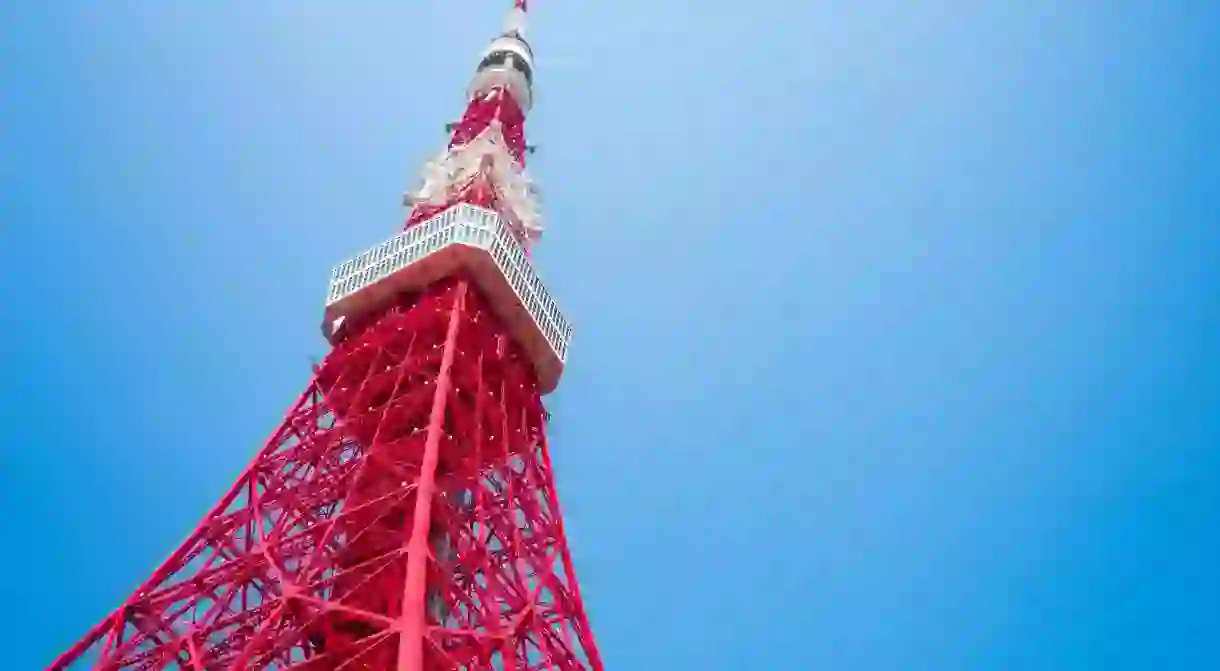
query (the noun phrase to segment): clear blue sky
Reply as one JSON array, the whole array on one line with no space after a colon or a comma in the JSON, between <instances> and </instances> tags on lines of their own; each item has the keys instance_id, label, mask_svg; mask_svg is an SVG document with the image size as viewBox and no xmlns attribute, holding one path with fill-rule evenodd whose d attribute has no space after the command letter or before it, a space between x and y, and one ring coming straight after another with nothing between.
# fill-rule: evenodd
<instances>
[{"instance_id":1,"label":"clear blue sky","mask_svg":"<svg viewBox=\"0 0 1220 671\"><path fill-rule=\"evenodd\" d=\"M577 567L603 655L611 669L1080 670L1220 669L1220 42L1220 4L1194 1L754 1L741 3L536 1L537 107L530 128L551 226L537 257L543 274L579 327L563 387L552 399L554 458ZM499 0L203 3L21 2L0 7L0 349L4 381L0 442L0 529L5 670L38 669L111 609L173 549L229 484L307 381L310 357L325 352L317 327L330 265L394 232L402 217L398 199L461 110L463 85L502 15Z\"/></svg>"}]
</instances>

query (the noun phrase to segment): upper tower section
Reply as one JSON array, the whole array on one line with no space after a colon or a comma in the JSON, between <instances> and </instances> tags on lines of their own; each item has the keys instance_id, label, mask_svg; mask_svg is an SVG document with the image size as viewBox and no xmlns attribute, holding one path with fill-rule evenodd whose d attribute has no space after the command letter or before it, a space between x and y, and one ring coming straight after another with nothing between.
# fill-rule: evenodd
<instances>
[{"instance_id":1,"label":"upper tower section","mask_svg":"<svg viewBox=\"0 0 1220 671\"><path fill-rule=\"evenodd\" d=\"M494 40L484 51L475 76L472 81L469 92L472 99L482 93L487 93L497 88L510 92L525 114L532 107L533 52L525 38L527 21L526 6L524 2L518 2L505 18L502 34Z\"/></svg>"},{"instance_id":2,"label":"upper tower section","mask_svg":"<svg viewBox=\"0 0 1220 671\"><path fill-rule=\"evenodd\" d=\"M405 227L414 226L452 205L462 202L497 211L526 250L541 237L543 223L535 187L525 168L525 158L529 149L525 137L525 118L532 106L535 65L532 48L526 40L527 8L524 0L517 0L506 16L502 32L484 49L467 90L467 104L461 119L446 126L451 133L447 148L425 165L418 187L405 195L404 204L411 208Z\"/></svg>"},{"instance_id":3,"label":"upper tower section","mask_svg":"<svg viewBox=\"0 0 1220 671\"><path fill-rule=\"evenodd\" d=\"M333 344L376 317L399 295L423 291L443 278L459 275L474 282L500 320L507 334L522 348L536 372L539 392L546 393L556 388L566 360L573 329L529 261L529 249L543 229L534 186L525 168L525 117L532 104L534 65L532 49L524 39L526 8L524 0L518 0L507 16L503 32L485 48L467 91L467 105L461 120L447 125L452 134L446 148L425 165L419 187L404 197L410 210L403 232L332 269L322 330Z\"/></svg>"}]
</instances>

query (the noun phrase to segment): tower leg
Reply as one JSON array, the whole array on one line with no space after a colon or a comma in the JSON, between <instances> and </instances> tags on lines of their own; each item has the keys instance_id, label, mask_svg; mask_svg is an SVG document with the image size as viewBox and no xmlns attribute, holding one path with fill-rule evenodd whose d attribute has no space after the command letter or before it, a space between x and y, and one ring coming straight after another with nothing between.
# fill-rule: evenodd
<instances>
[{"instance_id":1,"label":"tower leg","mask_svg":"<svg viewBox=\"0 0 1220 671\"><path fill-rule=\"evenodd\" d=\"M399 646L396 671L422 671L425 638L427 563L431 550L429 541L432 536L432 503L444 416L450 385L450 370L453 364L467 284L463 281L458 284L450 313L440 370L437 379L425 442L423 459L418 481L412 528L406 551L407 567L404 587Z\"/></svg>"}]
</instances>

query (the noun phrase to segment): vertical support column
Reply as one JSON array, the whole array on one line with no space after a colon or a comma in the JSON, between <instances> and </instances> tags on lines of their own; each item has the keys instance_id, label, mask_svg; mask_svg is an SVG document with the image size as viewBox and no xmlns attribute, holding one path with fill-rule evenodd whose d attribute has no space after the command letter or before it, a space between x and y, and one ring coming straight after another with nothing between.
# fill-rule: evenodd
<instances>
[{"instance_id":1,"label":"vertical support column","mask_svg":"<svg viewBox=\"0 0 1220 671\"><path fill-rule=\"evenodd\" d=\"M435 493L435 476L452 366L456 351L456 340L464 308L467 284L464 279L457 284L436 384L417 487L411 533L407 546L407 567L399 626L400 632L396 671L423 671L424 644L427 633L426 612L427 565L430 552L429 543L432 504Z\"/></svg>"},{"instance_id":2,"label":"vertical support column","mask_svg":"<svg viewBox=\"0 0 1220 671\"><path fill-rule=\"evenodd\" d=\"M565 576L571 595L578 605L574 618L580 629L577 633L581 648L587 656L594 669L604 669L603 663L595 646L587 645L591 630L581 594L565 532L552 463L549 454L549 442L546 435L545 422L537 446L540 453L544 472L547 502L555 517Z\"/></svg>"}]
</instances>

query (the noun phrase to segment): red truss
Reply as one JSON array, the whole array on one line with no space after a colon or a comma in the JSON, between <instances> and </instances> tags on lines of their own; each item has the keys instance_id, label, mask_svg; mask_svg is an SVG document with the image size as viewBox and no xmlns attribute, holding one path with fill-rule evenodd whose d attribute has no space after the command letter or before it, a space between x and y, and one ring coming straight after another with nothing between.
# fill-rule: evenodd
<instances>
[{"instance_id":1,"label":"red truss","mask_svg":"<svg viewBox=\"0 0 1220 671\"><path fill-rule=\"evenodd\" d=\"M526 145L524 134L524 113L517 101L510 94L501 90L491 95L474 99L468 105L462 118L455 128L449 145L450 149L466 144L474 139L496 120L500 122L507 150L516 162L524 168L525 164Z\"/></svg>"},{"instance_id":2,"label":"red truss","mask_svg":"<svg viewBox=\"0 0 1220 671\"><path fill-rule=\"evenodd\" d=\"M417 295L401 297L383 316L354 328L317 369L309 387L229 493L163 566L125 603L50 667L54 669L274 669L282 671L603 669L584 612L564 536L545 438L545 413L528 359L506 336L472 283L453 277Z\"/></svg>"},{"instance_id":3,"label":"red truss","mask_svg":"<svg viewBox=\"0 0 1220 671\"><path fill-rule=\"evenodd\" d=\"M524 132L525 117L521 108L512 96L501 90L490 96L481 96L471 100L459 122L455 124L449 145L450 150L467 144L486 131L493 121L499 121L506 149L515 162L521 166L525 167L526 144ZM474 205L496 209L519 230L520 226L510 210L495 207L498 197L495 187L487 177L491 170L485 166L462 183L453 185L449 197L440 203L421 205L413 209L404 227L409 227L424 221L458 202L467 202Z\"/></svg>"}]
</instances>

